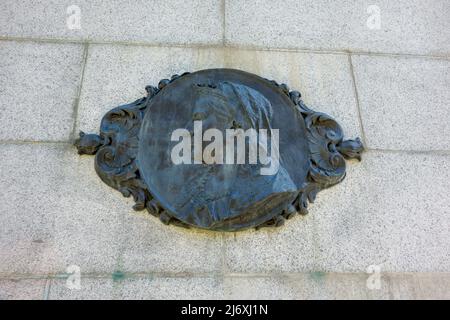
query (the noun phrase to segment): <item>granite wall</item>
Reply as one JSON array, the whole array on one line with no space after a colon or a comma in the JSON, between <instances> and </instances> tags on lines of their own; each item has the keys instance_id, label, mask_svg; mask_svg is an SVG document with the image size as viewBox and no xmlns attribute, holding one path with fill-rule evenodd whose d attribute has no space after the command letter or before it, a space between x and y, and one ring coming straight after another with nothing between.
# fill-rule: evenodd
<instances>
[{"instance_id":1,"label":"granite wall","mask_svg":"<svg viewBox=\"0 0 450 320\"><path fill-rule=\"evenodd\" d=\"M76 0L49 1L1 0L0 11L0 299L135 298L252 298L290 299L309 298L450 298L450 18L450 6L447 0L354 1L184 0L146 1L98 1ZM214 67L238 68L283 82L302 92L305 103L316 109L336 117L348 137L360 136L368 149L361 162L349 162L346 181L320 194L306 217L297 216L280 229L221 234L165 226L154 218L132 210L133 201L104 185L95 174L92 157L77 155L72 143L79 130L97 132L101 117L107 110L145 95L145 86L176 73Z\"/></svg>"}]
</instances>

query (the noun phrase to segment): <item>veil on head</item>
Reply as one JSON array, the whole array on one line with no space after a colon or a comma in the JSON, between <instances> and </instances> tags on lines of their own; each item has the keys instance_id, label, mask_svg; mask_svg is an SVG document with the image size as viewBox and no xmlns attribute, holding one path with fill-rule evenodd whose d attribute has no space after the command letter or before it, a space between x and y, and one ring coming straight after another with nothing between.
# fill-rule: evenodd
<instances>
[{"instance_id":1,"label":"veil on head","mask_svg":"<svg viewBox=\"0 0 450 320\"><path fill-rule=\"evenodd\" d=\"M203 108L206 102L208 110L203 110L209 114L212 113L225 119L232 120L239 124L241 128L246 129L252 128L257 129L271 129L271 120L273 113L272 105L263 95L249 87L231 82L225 81L216 85L206 84L199 84L195 86L195 94L199 96L198 102Z\"/></svg>"}]
</instances>

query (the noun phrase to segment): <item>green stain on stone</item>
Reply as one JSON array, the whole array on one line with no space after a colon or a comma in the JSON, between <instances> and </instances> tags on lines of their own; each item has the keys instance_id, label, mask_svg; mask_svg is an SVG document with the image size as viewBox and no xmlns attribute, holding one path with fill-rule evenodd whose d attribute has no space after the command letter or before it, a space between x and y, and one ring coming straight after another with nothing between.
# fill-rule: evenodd
<instances>
[{"instance_id":1,"label":"green stain on stone","mask_svg":"<svg viewBox=\"0 0 450 320\"><path fill-rule=\"evenodd\" d=\"M310 273L311 277L312 278L317 281L321 281L326 275L326 273L325 272L317 271L316 272L312 272Z\"/></svg>"},{"instance_id":2,"label":"green stain on stone","mask_svg":"<svg viewBox=\"0 0 450 320\"><path fill-rule=\"evenodd\" d=\"M123 272L119 271L116 271L112 273L112 277L113 281L117 281L121 280L125 278L125 274Z\"/></svg>"}]
</instances>

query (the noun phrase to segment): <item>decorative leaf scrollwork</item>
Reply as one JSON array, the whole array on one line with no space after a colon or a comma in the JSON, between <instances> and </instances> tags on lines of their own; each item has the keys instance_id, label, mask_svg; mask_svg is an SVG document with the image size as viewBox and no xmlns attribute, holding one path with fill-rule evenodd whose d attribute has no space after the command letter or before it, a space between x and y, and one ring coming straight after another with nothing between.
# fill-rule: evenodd
<instances>
[{"instance_id":1,"label":"decorative leaf scrollwork","mask_svg":"<svg viewBox=\"0 0 450 320\"><path fill-rule=\"evenodd\" d=\"M80 137L75 143L80 154L92 154L96 153L95 162L95 168L102 181L111 187L118 190L126 197L133 196L136 203L133 208L136 210L144 210L146 203L151 196L139 175L139 171L136 160L138 145L138 135L141 123L144 113L148 97L136 100L136 101L135 102L115 108L110 111L103 117L100 128L100 135L91 134L87 135L81 132ZM99 141L95 151L92 147L93 141Z\"/></svg>"},{"instance_id":2,"label":"decorative leaf scrollwork","mask_svg":"<svg viewBox=\"0 0 450 320\"><path fill-rule=\"evenodd\" d=\"M306 214L307 210L308 202L313 203L319 191L337 184L345 178L346 170L346 166L345 159L353 159L361 160L361 155L364 150L363 144L359 138L352 140L343 140L344 136L342 128L333 118L326 114L319 112L315 112L305 105L301 98L301 94L297 91L291 91L289 94L290 98L299 109L304 118L310 152L310 169L308 173L308 180L295 202L296 207L300 213Z\"/></svg>"}]
</instances>

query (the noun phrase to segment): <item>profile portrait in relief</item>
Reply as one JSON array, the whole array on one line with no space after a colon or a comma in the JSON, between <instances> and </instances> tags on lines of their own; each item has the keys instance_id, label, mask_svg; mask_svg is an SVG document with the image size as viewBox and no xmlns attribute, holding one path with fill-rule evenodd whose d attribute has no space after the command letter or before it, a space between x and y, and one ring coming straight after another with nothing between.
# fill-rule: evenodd
<instances>
[{"instance_id":1,"label":"profile portrait in relief","mask_svg":"<svg viewBox=\"0 0 450 320\"><path fill-rule=\"evenodd\" d=\"M182 150L187 161L162 169L171 177L183 176L183 183L177 191L178 196L172 204L178 212L184 212L183 221L209 228L235 218L243 220L251 219L263 210L270 211L270 207L277 208L278 203L284 203L299 191L280 161L279 156L278 135L272 134L276 129L271 123L274 111L270 101L260 93L246 86L227 81L210 84L199 83L192 85L192 91L184 102L187 108L191 108L192 116L183 124L184 136L180 133L180 143L189 146L190 150ZM264 161L257 161L261 154L268 155ZM238 143L239 139L244 142L244 151ZM252 138L244 135L247 131L253 133ZM264 174L264 168L269 171L267 167L271 167L271 172ZM195 147L195 142L201 143L201 148ZM215 145L212 151L210 145ZM261 133L267 133L264 137Z\"/></svg>"}]
</instances>

